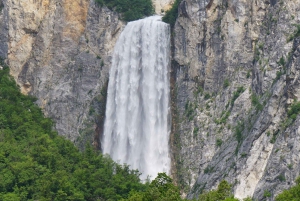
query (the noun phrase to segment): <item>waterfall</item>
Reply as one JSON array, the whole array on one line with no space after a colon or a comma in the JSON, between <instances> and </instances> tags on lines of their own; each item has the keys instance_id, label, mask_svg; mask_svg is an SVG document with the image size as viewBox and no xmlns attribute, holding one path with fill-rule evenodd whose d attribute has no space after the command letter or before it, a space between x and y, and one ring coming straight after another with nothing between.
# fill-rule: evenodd
<instances>
[{"instance_id":1,"label":"waterfall","mask_svg":"<svg viewBox=\"0 0 300 201\"><path fill-rule=\"evenodd\" d=\"M169 107L169 76L170 54L170 29L168 24L161 22L161 17L157 16L153 16L144 19L128 23L124 30L121 34L115 46L111 70L110 71L104 131L104 135L102 141L103 152L108 154L116 161L122 164L125 163L129 165L131 169L138 169L142 174L140 179L145 179L149 175L153 179L160 172L169 172L170 168L169 147L168 143L170 130Z\"/></svg>"}]
</instances>

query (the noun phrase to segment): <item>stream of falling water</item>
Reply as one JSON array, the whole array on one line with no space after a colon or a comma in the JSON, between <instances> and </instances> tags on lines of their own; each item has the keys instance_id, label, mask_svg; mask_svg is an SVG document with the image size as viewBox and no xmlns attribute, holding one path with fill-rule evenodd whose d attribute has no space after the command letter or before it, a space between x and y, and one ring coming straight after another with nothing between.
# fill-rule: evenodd
<instances>
[{"instance_id":1,"label":"stream of falling water","mask_svg":"<svg viewBox=\"0 0 300 201\"><path fill-rule=\"evenodd\" d=\"M138 169L142 174L140 179L146 179L149 174L153 180L159 172L169 173L170 168L169 145L170 122L169 89L170 43L170 29L168 24L162 22L160 16L153 16L141 20L130 22L121 34L115 46L111 70L110 71L104 130L102 142L103 152L108 154L116 161L122 164L126 163L133 169Z\"/></svg>"}]
</instances>

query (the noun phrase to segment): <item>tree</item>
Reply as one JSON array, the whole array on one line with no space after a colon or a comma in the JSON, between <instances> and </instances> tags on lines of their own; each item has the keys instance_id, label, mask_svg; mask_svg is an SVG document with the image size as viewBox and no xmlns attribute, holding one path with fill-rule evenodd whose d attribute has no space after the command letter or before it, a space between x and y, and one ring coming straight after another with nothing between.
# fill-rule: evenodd
<instances>
[{"instance_id":1,"label":"tree","mask_svg":"<svg viewBox=\"0 0 300 201\"><path fill-rule=\"evenodd\" d=\"M227 181L223 180L222 180L219 185L217 189L212 191L206 192L200 195L198 200L201 201L239 201L239 200L234 198L232 193L231 192L231 186Z\"/></svg>"},{"instance_id":2,"label":"tree","mask_svg":"<svg viewBox=\"0 0 300 201\"><path fill-rule=\"evenodd\" d=\"M285 190L280 194L277 196L275 200L278 201L299 201L300 199L300 177L296 179L296 186L293 187L287 190Z\"/></svg>"},{"instance_id":3,"label":"tree","mask_svg":"<svg viewBox=\"0 0 300 201\"><path fill-rule=\"evenodd\" d=\"M130 201L154 201L152 200L161 201L181 201L180 192L178 188L173 183L171 178L164 173L159 173L157 177L153 180L145 191L141 191L139 192L135 191L131 192L130 197L125 200Z\"/></svg>"}]
</instances>

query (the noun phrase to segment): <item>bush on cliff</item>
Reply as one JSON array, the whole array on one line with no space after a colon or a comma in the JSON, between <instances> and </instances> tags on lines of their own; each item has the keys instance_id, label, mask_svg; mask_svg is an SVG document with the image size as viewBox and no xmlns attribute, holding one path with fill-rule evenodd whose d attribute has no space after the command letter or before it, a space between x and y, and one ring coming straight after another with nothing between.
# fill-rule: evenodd
<instances>
[{"instance_id":1,"label":"bush on cliff","mask_svg":"<svg viewBox=\"0 0 300 201\"><path fill-rule=\"evenodd\" d=\"M132 21L140 19L144 17L145 16L149 16L153 14L154 12L154 8L151 0L94 0L101 6L106 5L108 8L113 9L122 14L123 20L128 21Z\"/></svg>"},{"instance_id":2,"label":"bush on cliff","mask_svg":"<svg viewBox=\"0 0 300 201\"><path fill-rule=\"evenodd\" d=\"M173 4L171 9L167 11L166 12L165 16L161 19L165 22L170 24L170 25L172 29L175 25L176 20L178 16L178 8L181 1L182 0L175 0L174 4Z\"/></svg>"}]
</instances>

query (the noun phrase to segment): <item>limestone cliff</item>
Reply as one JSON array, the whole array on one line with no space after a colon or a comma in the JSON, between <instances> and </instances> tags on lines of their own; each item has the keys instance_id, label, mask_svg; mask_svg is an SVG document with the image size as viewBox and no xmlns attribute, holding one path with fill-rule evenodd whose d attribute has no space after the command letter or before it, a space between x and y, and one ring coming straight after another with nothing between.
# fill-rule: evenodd
<instances>
[{"instance_id":1,"label":"limestone cliff","mask_svg":"<svg viewBox=\"0 0 300 201\"><path fill-rule=\"evenodd\" d=\"M50 117L55 121L57 131L71 140L82 144L92 140L96 127L99 135L101 129L101 121L103 121L103 112L100 111L104 104L105 96L104 90L107 84L109 67L111 62L111 57L114 45L124 25L119 19L118 14L104 7L101 8L95 4L93 0L21 0L17 1L9 0L3 0L1 9L0 22L0 56L6 58L11 68L11 73L15 78L20 86L23 93L32 95L38 98L37 104L42 108L46 116ZM98 143L98 135L93 143ZM97 128L97 121L100 127Z\"/></svg>"},{"instance_id":2,"label":"limestone cliff","mask_svg":"<svg viewBox=\"0 0 300 201\"><path fill-rule=\"evenodd\" d=\"M165 13L165 11L169 10L174 2L174 0L152 0L155 10L155 13L160 15Z\"/></svg>"},{"instance_id":3,"label":"limestone cliff","mask_svg":"<svg viewBox=\"0 0 300 201\"><path fill-rule=\"evenodd\" d=\"M17 1L9 0L0 0L0 57L4 58L11 67L11 72L20 86L23 93L32 95L38 98L37 104L42 108L46 116L50 117L55 121L57 131L62 135L77 143L82 148L87 141L93 141L96 147L100 148L99 141L102 130L105 112L106 88L114 45L125 24L120 18L119 14L104 7L99 7L94 0L21 0ZM157 13L161 13L162 9L168 9L172 0L156 0L154 3Z\"/></svg>"},{"instance_id":4,"label":"limestone cliff","mask_svg":"<svg viewBox=\"0 0 300 201\"><path fill-rule=\"evenodd\" d=\"M299 24L300 0L289 1L233 0L226 1L218 0L183 0L179 7L179 17L174 28L173 61L173 90L174 112L173 116L174 140L177 147L173 146L178 183L185 188L189 198L195 197L204 190L213 189L223 178L234 184L234 193L237 198L253 197L259 200L263 199L264 192L269 191L272 196L268 199L273 200L275 195L294 184L294 180L299 174L299 158L297 154L299 150L299 140L297 136L299 131L299 117L294 123L287 115L288 107L299 98L298 72L299 60L299 41L296 37L295 30L300 29L294 24Z\"/></svg>"}]
</instances>

